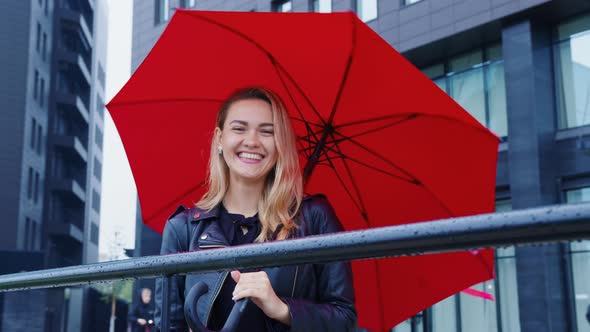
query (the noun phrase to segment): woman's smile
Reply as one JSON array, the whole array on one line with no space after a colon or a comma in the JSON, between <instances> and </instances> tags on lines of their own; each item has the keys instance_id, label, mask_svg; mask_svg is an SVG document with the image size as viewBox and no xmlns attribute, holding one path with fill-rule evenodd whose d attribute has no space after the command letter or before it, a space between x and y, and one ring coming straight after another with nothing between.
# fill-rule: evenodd
<instances>
[{"instance_id":1,"label":"woman's smile","mask_svg":"<svg viewBox=\"0 0 590 332\"><path fill-rule=\"evenodd\" d=\"M238 154L238 158L243 162L250 164L257 164L261 162L264 157L263 155L257 153L239 152Z\"/></svg>"}]
</instances>

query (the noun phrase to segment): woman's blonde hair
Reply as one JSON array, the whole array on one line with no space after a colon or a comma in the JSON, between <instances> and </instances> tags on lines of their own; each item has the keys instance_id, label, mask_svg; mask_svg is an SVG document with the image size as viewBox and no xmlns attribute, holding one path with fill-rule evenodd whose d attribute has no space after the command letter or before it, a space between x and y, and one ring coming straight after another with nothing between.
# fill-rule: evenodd
<instances>
[{"instance_id":1,"label":"woman's blonde hair","mask_svg":"<svg viewBox=\"0 0 590 332\"><path fill-rule=\"evenodd\" d=\"M272 113L274 132L274 137L277 153L277 160L274 167L267 176L261 199L258 204L258 216L261 223L261 232L254 242L286 239L296 227L295 218L301 204L303 193L303 187L295 136L288 114L282 101L277 95L268 89L257 87L238 89L224 101L217 115L216 126L222 130L228 111L232 104L238 101L252 99L262 100L270 104ZM208 178L207 181L208 189L196 206L202 209L210 210L221 203L229 187L229 169L222 155L218 154L217 147L218 143L214 137L211 144Z\"/></svg>"}]
</instances>

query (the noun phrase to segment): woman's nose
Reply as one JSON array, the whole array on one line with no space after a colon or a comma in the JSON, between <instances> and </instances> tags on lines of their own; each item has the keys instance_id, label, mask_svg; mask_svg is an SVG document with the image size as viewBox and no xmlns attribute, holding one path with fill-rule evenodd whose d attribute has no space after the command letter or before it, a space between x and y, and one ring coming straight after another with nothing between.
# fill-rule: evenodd
<instances>
[{"instance_id":1,"label":"woman's nose","mask_svg":"<svg viewBox=\"0 0 590 332\"><path fill-rule=\"evenodd\" d=\"M244 143L246 146L251 147L258 147L260 143L259 136L258 138L258 133L255 131L248 131L248 133L245 138Z\"/></svg>"}]
</instances>

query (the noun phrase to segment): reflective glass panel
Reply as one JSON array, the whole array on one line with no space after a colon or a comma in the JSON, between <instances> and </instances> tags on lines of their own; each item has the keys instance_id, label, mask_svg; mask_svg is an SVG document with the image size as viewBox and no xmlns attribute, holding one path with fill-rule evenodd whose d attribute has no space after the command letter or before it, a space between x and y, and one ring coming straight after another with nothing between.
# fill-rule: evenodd
<instances>
[{"instance_id":1,"label":"reflective glass panel","mask_svg":"<svg viewBox=\"0 0 590 332\"><path fill-rule=\"evenodd\" d=\"M432 332L453 332L457 331L456 312L456 300L455 296L452 296L436 304L432 308Z\"/></svg>"},{"instance_id":2,"label":"reflective glass panel","mask_svg":"<svg viewBox=\"0 0 590 332\"><path fill-rule=\"evenodd\" d=\"M377 0L357 0L356 3L357 15L363 22L367 22L376 19L378 14L377 7Z\"/></svg>"},{"instance_id":3,"label":"reflective glass panel","mask_svg":"<svg viewBox=\"0 0 590 332\"><path fill-rule=\"evenodd\" d=\"M495 301L475 295L470 295L462 292L460 295L461 319L461 327L462 331L497 332L496 305ZM495 298L495 291L494 280L489 281L472 286L471 289L488 294Z\"/></svg>"},{"instance_id":4,"label":"reflective glass panel","mask_svg":"<svg viewBox=\"0 0 590 332\"><path fill-rule=\"evenodd\" d=\"M560 25L557 30L559 42L554 46L554 53L556 61L556 84L558 103L558 124L560 129L567 128L590 125L590 16L586 16Z\"/></svg>"}]
</instances>

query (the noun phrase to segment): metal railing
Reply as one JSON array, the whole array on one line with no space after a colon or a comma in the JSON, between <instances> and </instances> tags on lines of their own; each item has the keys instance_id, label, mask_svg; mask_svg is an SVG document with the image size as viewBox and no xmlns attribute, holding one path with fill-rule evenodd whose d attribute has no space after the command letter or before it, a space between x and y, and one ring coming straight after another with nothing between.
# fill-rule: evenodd
<instances>
[{"instance_id":1,"label":"metal railing","mask_svg":"<svg viewBox=\"0 0 590 332\"><path fill-rule=\"evenodd\" d=\"M167 299L169 280L175 274L198 273L302 264L426 254L515 245L540 244L551 242L590 239L590 203L559 205L500 213L487 214L355 231L258 244L204 251L198 251L160 256L150 256L125 260L19 273L0 276L0 291L11 291L27 289L83 285L91 283L114 280L165 277L163 300ZM168 306L162 303L162 331L167 331L168 317Z\"/></svg>"}]
</instances>

